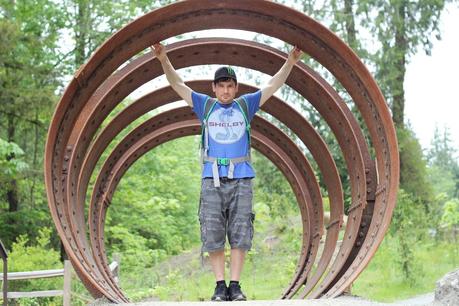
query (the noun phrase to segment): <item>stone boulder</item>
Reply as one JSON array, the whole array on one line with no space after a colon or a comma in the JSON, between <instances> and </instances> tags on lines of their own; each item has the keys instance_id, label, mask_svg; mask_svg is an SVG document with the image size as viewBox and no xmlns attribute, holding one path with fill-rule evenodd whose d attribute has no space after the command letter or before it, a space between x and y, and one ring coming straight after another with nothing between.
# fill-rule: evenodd
<instances>
[{"instance_id":1,"label":"stone boulder","mask_svg":"<svg viewBox=\"0 0 459 306\"><path fill-rule=\"evenodd\" d=\"M445 276L436 282L435 298L435 302L442 305L455 306L459 305L459 269L445 275Z\"/></svg>"}]
</instances>

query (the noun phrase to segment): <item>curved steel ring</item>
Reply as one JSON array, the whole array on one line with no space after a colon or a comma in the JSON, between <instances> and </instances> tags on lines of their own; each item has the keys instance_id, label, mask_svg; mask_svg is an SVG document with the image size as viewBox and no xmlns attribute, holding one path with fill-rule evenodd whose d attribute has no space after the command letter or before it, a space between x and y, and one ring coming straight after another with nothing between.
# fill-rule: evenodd
<instances>
[{"instance_id":1,"label":"curved steel ring","mask_svg":"<svg viewBox=\"0 0 459 306\"><path fill-rule=\"evenodd\" d=\"M119 88L123 88L126 93L122 91L117 90L118 94L119 95L123 96L128 93L130 89L135 88L141 84L137 82L146 81L142 75L145 70L144 64L141 65L142 59L140 59L127 66L118 75L114 76L114 83L110 85L114 89ZM199 48L204 48L210 51L223 49L226 50L234 51L237 46L229 46L227 41L225 44L227 45L221 45L224 44L220 41L207 42L206 46L202 42L196 43L196 47L191 48L191 50L186 49L188 53L185 53L190 62L190 54L199 54ZM264 52L259 47L257 51L263 60L267 60L273 63L280 63L286 59L277 57L265 52ZM177 55L177 57L185 57L183 56L185 49L186 43L182 43L182 48L177 49L177 52L173 47L169 53L171 59L175 59ZM98 104L102 105L107 111L114 107L110 99L103 99L99 102L90 104ZM101 118L105 117L102 113L103 109L100 108L92 110L92 114L97 114ZM294 120L297 124L296 131L294 128L294 132L301 131L301 126L305 126L301 121L303 120ZM90 122L92 127L94 121L93 116L90 115L88 116L85 111L85 121ZM245 49L239 50L244 54L251 54L253 50L248 49L245 45ZM133 73L127 73L130 69L131 65L135 71L139 71L137 75ZM151 74L155 75L156 71L154 68L149 71L149 77L151 77ZM303 277L308 274L304 270L298 269L298 271L302 271ZM104 92L111 91L107 89L99 90L98 94L99 93ZM283 116L279 109L277 109L277 116ZM251 56L249 60L252 64L256 63ZM97 119L95 127L99 125L101 119ZM88 131L81 131L81 134L88 135ZM300 259L300 263L304 263L307 261L302 258ZM224 59L228 54L223 54L219 55ZM338 125L342 127L343 125L341 121L337 121ZM104 97L111 97L114 95L106 94L105 93ZM291 121L292 117L291 116L283 117ZM296 285L300 287L301 283L296 281L295 281ZM320 235L314 235L316 239L320 238ZM349 128L350 130L349 124L343 124ZM309 261L309 268L313 261ZM86 167L82 167L85 169L85 172L88 172ZM120 85L123 81L127 84ZM302 256L309 253L303 252ZM312 93L318 90L311 90ZM238 41L241 46L242 41ZM232 41L233 45L236 41ZM357 150L357 146L353 146ZM238 60L245 60L243 58ZM249 43L253 45L255 43ZM214 45L217 45L216 49ZM130 85L133 88L129 88ZM329 97L328 100L332 100ZM301 118L299 115L297 118ZM75 145L75 151L77 148ZM342 121L345 123L347 121ZM75 130L78 132L80 130ZM327 116L330 117L330 114ZM126 85L129 84L129 86ZM317 242L316 245L317 248Z\"/></svg>"},{"instance_id":2,"label":"curved steel ring","mask_svg":"<svg viewBox=\"0 0 459 306\"><path fill-rule=\"evenodd\" d=\"M81 176L76 177L95 129L89 126L98 126L94 117L83 129L89 134L72 132L82 127L79 123L96 108L104 110L105 105L95 104L91 106L91 101L98 102L98 96L111 95L115 97L129 85L121 82L117 90L110 93L96 90L115 68L152 43L164 38L193 30L219 27L223 24L236 28L255 31L276 37L298 46L325 66L341 82L355 102L365 120L376 155L376 163L372 163L362 137L356 134L356 122L346 115L346 110L331 104L329 111L341 110L343 116L338 121L351 127L350 132L341 134L335 129L336 134L344 155L348 154L347 162L352 182L358 181L353 190L353 200L344 243L331 269L320 285L313 291L310 297L317 297L323 294L327 297L336 296L357 277L373 255L381 241L389 223L394 205L398 181L398 154L394 129L382 95L368 72L352 51L330 32L306 16L283 6L268 1L254 0L249 3L239 0L213 2L208 0L195 0L191 6L187 0L150 13L131 23L109 39L79 71L68 87L57 108L50 127L46 150L45 171L49 205L59 233L71 260L91 293L96 296L104 295L114 301L126 300L117 286L111 281L108 272L95 267L97 262L89 249L85 234L84 214L80 214L81 203L75 200L76 187ZM283 295L290 298L306 279L307 274L297 273L294 281ZM300 75L291 74L292 86L299 91L305 84ZM364 228L361 237L355 240L360 227ZM347 142L359 145L346 149ZM302 262L301 272L307 271L305 262ZM323 95L334 95L325 88ZM335 118L331 117L328 121L331 127ZM315 90L320 82L316 81ZM308 293L303 291L302 296Z\"/></svg>"},{"instance_id":3,"label":"curved steel ring","mask_svg":"<svg viewBox=\"0 0 459 306\"><path fill-rule=\"evenodd\" d=\"M108 145L102 139L108 139L104 132L109 133L118 132L115 126L120 122L124 122L123 126L127 125L133 120L145 113L165 102L164 97L170 97L173 92L170 88L165 88L152 93L132 104L117 116L101 133L92 146L84 167L85 169L90 171L94 165L89 162L93 151L100 151L102 146ZM161 124L170 123L171 119L167 120L159 116L149 120L135 129L122 141L118 145L113 151L112 155L108 157L102 168L95 184L94 191L101 190L110 197L112 188L106 187L108 183L108 175L112 176L114 164L116 160L120 160L123 153L127 148L132 146L139 137L146 133L150 132L152 128L158 128ZM313 208L308 208L311 213L313 209L321 214L321 196L317 184L313 183L314 174L311 169L307 168L302 173L307 183L307 189L311 191L312 196ZM308 238L307 233L312 233L312 236L318 235L322 227L321 223L316 225L314 229L309 229L308 225L309 221L302 210L305 233L304 238ZM205 92L209 90L210 81L199 81L188 84L193 88L201 92ZM322 144L312 150L316 156L318 152L329 157L328 160L333 161L325 145ZM90 211L93 211L92 207L95 206L101 208L101 204L92 204L97 201L101 202L101 196L98 197L97 192L93 193ZM312 138L320 139L312 128L306 126L306 134L310 134ZM173 121L180 120L185 120L185 116L176 110ZM310 253L307 248L308 244L305 240L301 254L305 256ZM241 92L249 91L253 91L254 88L239 84ZM91 213L90 225L95 227L101 222L96 222ZM274 138L277 131L270 127L272 137ZM339 178L337 173L332 179L339 184ZM259 119L251 125L257 130ZM269 103L282 103L276 99L273 98ZM295 160L300 167L301 165L301 158ZM294 156L293 149L289 149L289 154ZM333 207L333 215L337 215L337 210ZM190 110L184 114L189 116L192 114ZM331 163L331 169L337 169ZM330 193L337 192L337 190L331 190ZM174 101L179 98L173 97ZM96 248L99 251L103 248ZM107 182L102 185L102 181ZM107 165L113 165L108 168ZM310 141L307 144L314 142Z\"/></svg>"}]
</instances>

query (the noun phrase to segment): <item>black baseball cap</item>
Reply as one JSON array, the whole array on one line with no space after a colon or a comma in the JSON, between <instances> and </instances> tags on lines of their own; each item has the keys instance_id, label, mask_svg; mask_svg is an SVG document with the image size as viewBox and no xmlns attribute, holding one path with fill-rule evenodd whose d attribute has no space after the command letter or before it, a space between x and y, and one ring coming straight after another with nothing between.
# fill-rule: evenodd
<instances>
[{"instance_id":1,"label":"black baseball cap","mask_svg":"<svg viewBox=\"0 0 459 306\"><path fill-rule=\"evenodd\" d=\"M233 79L237 84L237 79L236 74L233 68L232 68L228 66L224 66L226 67L221 67L216 70L214 78L214 83L217 83L219 80L224 79L229 79L227 78Z\"/></svg>"}]
</instances>

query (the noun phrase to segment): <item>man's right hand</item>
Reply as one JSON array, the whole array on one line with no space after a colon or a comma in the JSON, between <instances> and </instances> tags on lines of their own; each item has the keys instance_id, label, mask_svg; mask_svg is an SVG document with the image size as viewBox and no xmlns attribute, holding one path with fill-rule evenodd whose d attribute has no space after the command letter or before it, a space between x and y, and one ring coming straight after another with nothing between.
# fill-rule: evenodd
<instances>
[{"instance_id":1,"label":"man's right hand","mask_svg":"<svg viewBox=\"0 0 459 306\"><path fill-rule=\"evenodd\" d=\"M158 60L162 62L166 57L166 53L165 46L160 43L155 43L151 48L155 55L158 59Z\"/></svg>"}]
</instances>

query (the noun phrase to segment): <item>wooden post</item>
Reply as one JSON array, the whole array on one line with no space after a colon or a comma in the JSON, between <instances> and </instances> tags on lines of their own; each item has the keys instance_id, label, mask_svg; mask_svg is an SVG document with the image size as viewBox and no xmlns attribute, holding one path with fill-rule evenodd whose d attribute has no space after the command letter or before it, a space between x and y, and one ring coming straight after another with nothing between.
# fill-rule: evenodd
<instances>
[{"instance_id":1,"label":"wooden post","mask_svg":"<svg viewBox=\"0 0 459 306\"><path fill-rule=\"evenodd\" d=\"M0 239L0 255L3 261L3 289L3 306L7 306L8 302L8 273L7 262L8 254L3 244Z\"/></svg>"},{"instance_id":2,"label":"wooden post","mask_svg":"<svg viewBox=\"0 0 459 306\"><path fill-rule=\"evenodd\" d=\"M63 306L71 306L71 287L72 269L72 265L70 261L65 259L64 264L64 279Z\"/></svg>"},{"instance_id":3,"label":"wooden post","mask_svg":"<svg viewBox=\"0 0 459 306\"><path fill-rule=\"evenodd\" d=\"M8 276L7 262L7 258L3 258L3 305L6 306L7 306L8 294Z\"/></svg>"}]
</instances>

